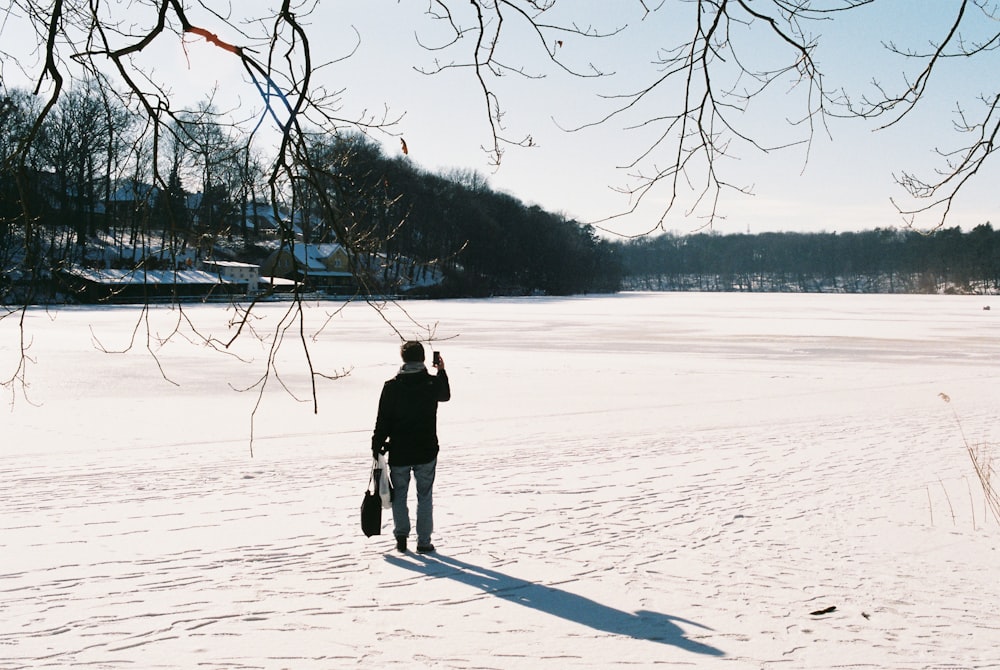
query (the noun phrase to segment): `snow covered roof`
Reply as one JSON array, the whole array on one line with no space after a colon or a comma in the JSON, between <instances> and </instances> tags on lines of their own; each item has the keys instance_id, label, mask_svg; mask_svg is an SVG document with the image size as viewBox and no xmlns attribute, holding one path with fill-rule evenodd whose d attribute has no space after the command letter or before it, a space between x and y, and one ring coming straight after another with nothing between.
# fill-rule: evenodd
<instances>
[{"instance_id":1,"label":"snow covered roof","mask_svg":"<svg viewBox=\"0 0 1000 670\"><path fill-rule=\"evenodd\" d=\"M94 283L104 285L128 285L159 284L163 285L228 284L233 282L221 278L216 274L199 270L183 270L179 271L163 270L129 270L106 269L100 270L76 267L66 270L67 273Z\"/></svg>"},{"instance_id":2,"label":"snow covered roof","mask_svg":"<svg viewBox=\"0 0 1000 670\"><path fill-rule=\"evenodd\" d=\"M318 274L327 271L327 267L322 260L328 258L339 250L344 250L343 246L338 243L326 243L324 244L295 244L291 250L298 264L302 267L307 268L310 274Z\"/></svg>"},{"instance_id":3,"label":"snow covered roof","mask_svg":"<svg viewBox=\"0 0 1000 670\"><path fill-rule=\"evenodd\" d=\"M236 261L220 260L203 260L203 265L208 266L230 268L258 268L259 266L254 264Z\"/></svg>"}]
</instances>

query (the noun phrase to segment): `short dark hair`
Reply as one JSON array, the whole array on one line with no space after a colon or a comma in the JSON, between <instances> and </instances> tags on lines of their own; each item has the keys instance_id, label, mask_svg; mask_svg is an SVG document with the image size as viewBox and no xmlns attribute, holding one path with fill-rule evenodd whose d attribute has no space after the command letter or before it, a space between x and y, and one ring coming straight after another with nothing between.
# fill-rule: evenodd
<instances>
[{"instance_id":1,"label":"short dark hair","mask_svg":"<svg viewBox=\"0 0 1000 670\"><path fill-rule=\"evenodd\" d=\"M407 341L402 344L400 350L401 357L404 362L425 362L425 353L423 345L418 341Z\"/></svg>"}]
</instances>

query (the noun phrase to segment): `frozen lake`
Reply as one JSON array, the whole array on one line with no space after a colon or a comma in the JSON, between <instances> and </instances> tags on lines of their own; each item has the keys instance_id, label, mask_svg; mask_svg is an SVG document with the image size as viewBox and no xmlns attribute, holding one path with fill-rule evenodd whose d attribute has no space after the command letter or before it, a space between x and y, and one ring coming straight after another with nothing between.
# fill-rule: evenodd
<instances>
[{"instance_id":1,"label":"frozen lake","mask_svg":"<svg viewBox=\"0 0 1000 670\"><path fill-rule=\"evenodd\" d=\"M0 667L335 668L406 661L408 667L467 668L662 666L925 668L1000 665L999 533L966 447L1000 463L1000 306L987 296L682 294L407 302L378 311L367 305L311 305L303 320L285 319L288 304L264 305L232 346L234 311L217 306L35 310L26 313L24 382L7 386L0 464ZM356 520L370 459L368 448L381 383L396 372L399 335L434 340L447 362L454 398L438 412L442 450L436 494L438 556L421 558L394 553L390 534L365 539ZM0 378L21 375L17 314L0 321ZM302 341L317 375L309 376Z\"/></svg>"}]
</instances>

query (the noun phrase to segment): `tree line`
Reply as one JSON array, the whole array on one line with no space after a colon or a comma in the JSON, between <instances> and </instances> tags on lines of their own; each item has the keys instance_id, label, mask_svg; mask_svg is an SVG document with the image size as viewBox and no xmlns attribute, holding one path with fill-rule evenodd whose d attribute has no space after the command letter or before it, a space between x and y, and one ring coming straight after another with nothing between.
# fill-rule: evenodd
<instances>
[{"instance_id":1,"label":"tree line","mask_svg":"<svg viewBox=\"0 0 1000 670\"><path fill-rule=\"evenodd\" d=\"M615 251L624 267L624 288L647 290L847 292L929 293L945 292L996 293L1000 288L1000 231L995 231L990 223L981 224L966 234L956 227L924 232L908 229L881 228L869 231L834 233L804 233L790 232L722 235L707 233L680 236L671 234L616 243Z\"/></svg>"},{"instance_id":2,"label":"tree line","mask_svg":"<svg viewBox=\"0 0 1000 670\"><path fill-rule=\"evenodd\" d=\"M93 84L65 92L37 130L28 128L37 114L35 97L15 89L0 99L0 289L0 301L18 303L59 299L53 278L61 267L108 262L94 250L112 241L123 250L113 263L122 269L178 267L177 259L192 249L221 258L257 262L275 246L340 241L352 254L352 269L364 278L363 287L373 292L391 290L402 264L438 265L446 278L432 293L443 296L582 293L618 289L620 275L609 246L592 228L489 188L487 177L467 170L439 176L417 168L407 157L388 157L374 140L356 131L336 134L313 132L302 149L302 176L294 164L287 179L276 181L265 171L265 157L251 152L236 127L224 124L209 100L192 111L177 115L165 140L149 136L140 118ZM281 222L274 241L261 234L257 216L268 213ZM34 139L25 151L21 141L31 130Z\"/></svg>"}]
</instances>

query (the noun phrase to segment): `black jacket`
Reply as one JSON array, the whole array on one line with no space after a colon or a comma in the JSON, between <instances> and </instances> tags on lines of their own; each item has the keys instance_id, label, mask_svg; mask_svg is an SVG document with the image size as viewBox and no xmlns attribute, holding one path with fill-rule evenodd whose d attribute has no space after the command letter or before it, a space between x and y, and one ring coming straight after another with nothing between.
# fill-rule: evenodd
<instances>
[{"instance_id":1,"label":"black jacket","mask_svg":"<svg viewBox=\"0 0 1000 670\"><path fill-rule=\"evenodd\" d=\"M436 459L439 449L436 427L437 406L439 402L447 402L450 398L450 386L445 370L438 370L436 375L430 375L425 368L417 372L402 373L385 382L380 398L376 423L372 440L373 449L388 442L389 465L411 465L427 463Z\"/></svg>"}]
</instances>

